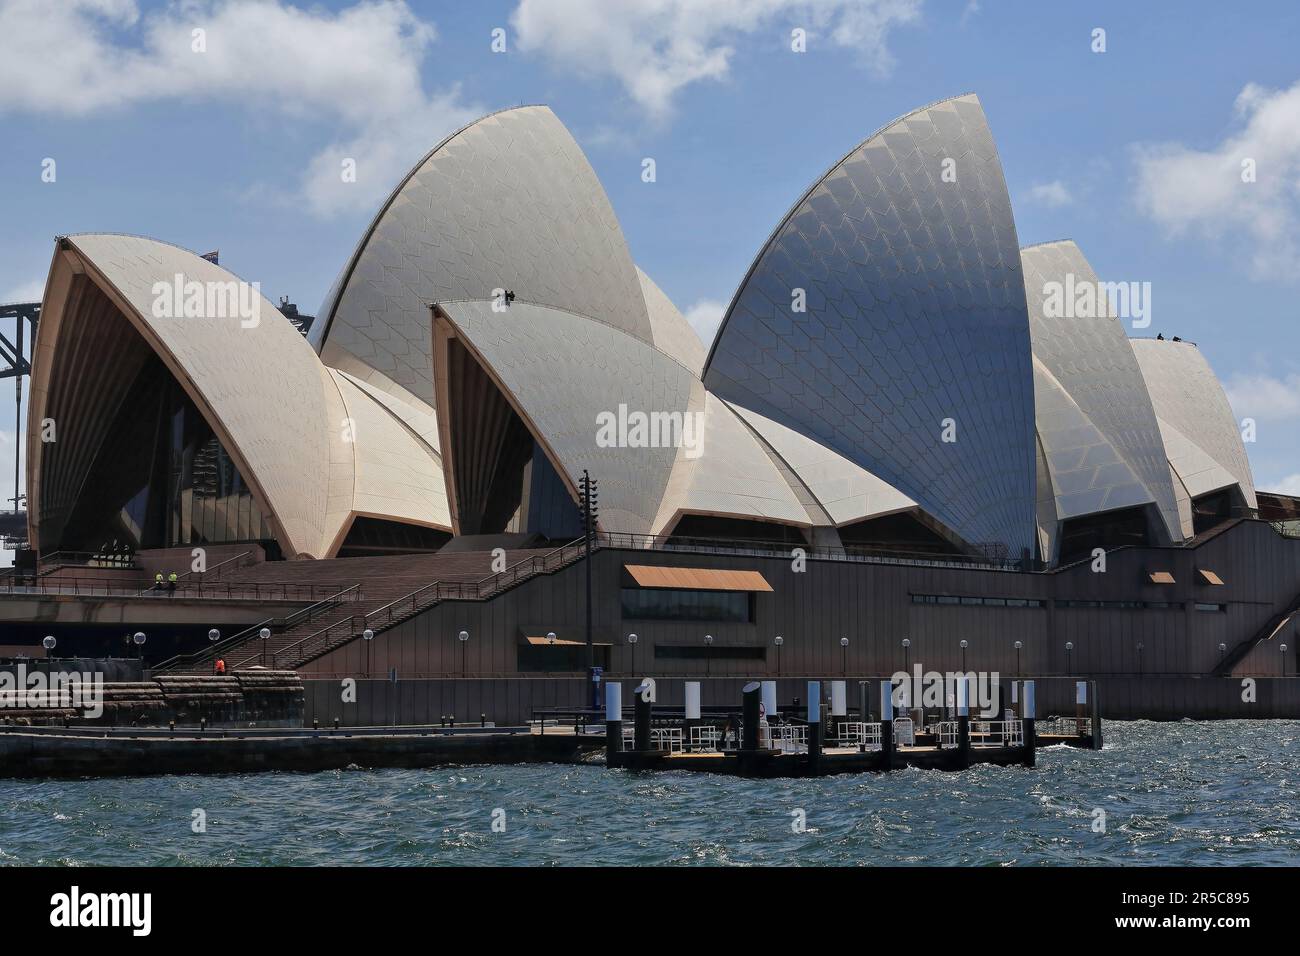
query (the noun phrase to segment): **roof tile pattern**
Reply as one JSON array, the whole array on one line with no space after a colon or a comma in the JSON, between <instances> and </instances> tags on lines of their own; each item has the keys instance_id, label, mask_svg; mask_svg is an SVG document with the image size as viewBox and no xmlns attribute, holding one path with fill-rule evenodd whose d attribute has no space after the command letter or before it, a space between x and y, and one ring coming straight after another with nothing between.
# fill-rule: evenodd
<instances>
[{"instance_id":1,"label":"roof tile pattern","mask_svg":"<svg viewBox=\"0 0 1300 956\"><path fill-rule=\"evenodd\" d=\"M1019 250L1007 190L990 132L977 97L968 94L936 104L898 120L857 147L812 188L780 225L751 268L724 320L705 370L704 383L719 396L811 437L888 482L970 543L999 546L1014 556L1035 546L1035 477L1033 393L1029 334ZM795 289L806 292L806 313L792 310ZM943 421L956 420L956 441L944 442Z\"/></svg>"},{"instance_id":2,"label":"roof tile pattern","mask_svg":"<svg viewBox=\"0 0 1300 956\"><path fill-rule=\"evenodd\" d=\"M434 400L429 303L448 300L493 298L494 289L509 289L518 298L597 318L649 343L653 337L638 278L620 228L599 180L571 135L547 107L532 106L492 114L447 139L429 155L395 191L327 297L312 331L326 364L338 364L333 357L340 349L373 367L432 407Z\"/></svg>"},{"instance_id":3,"label":"roof tile pattern","mask_svg":"<svg viewBox=\"0 0 1300 956\"><path fill-rule=\"evenodd\" d=\"M1034 357L1036 417L1054 487L1059 519L1154 502L1160 511L1171 540L1181 537L1176 499L1156 417L1138 363L1120 320L1115 316L1091 266L1073 241L1065 240L1028 247L1021 251ZM1092 289L1097 308L1091 315L1062 300L1070 289Z\"/></svg>"}]
</instances>

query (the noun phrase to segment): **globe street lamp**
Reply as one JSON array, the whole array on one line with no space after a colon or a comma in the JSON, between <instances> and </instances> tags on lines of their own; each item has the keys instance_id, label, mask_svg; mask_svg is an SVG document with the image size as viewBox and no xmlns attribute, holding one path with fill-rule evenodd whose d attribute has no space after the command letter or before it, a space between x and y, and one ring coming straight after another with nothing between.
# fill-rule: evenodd
<instances>
[{"instance_id":1,"label":"globe street lamp","mask_svg":"<svg viewBox=\"0 0 1300 956\"><path fill-rule=\"evenodd\" d=\"M208 640L214 644L220 640L220 630L213 628L208 631Z\"/></svg>"},{"instance_id":2,"label":"globe street lamp","mask_svg":"<svg viewBox=\"0 0 1300 956\"><path fill-rule=\"evenodd\" d=\"M711 646L713 642L713 636L707 633L704 638L704 642L706 646L706 676L711 676Z\"/></svg>"},{"instance_id":3,"label":"globe street lamp","mask_svg":"<svg viewBox=\"0 0 1300 956\"><path fill-rule=\"evenodd\" d=\"M1225 643L1221 643L1217 646L1220 652L1220 663L1221 665L1225 657L1227 647Z\"/></svg>"},{"instance_id":4,"label":"globe street lamp","mask_svg":"<svg viewBox=\"0 0 1300 956\"><path fill-rule=\"evenodd\" d=\"M371 675L372 660L371 656L372 642L374 637L374 633L373 629L368 628L364 630L362 635L366 652L366 675L368 679Z\"/></svg>"},{"instance_id":5,"label":"globe street lamp","mask_svg":"<svg viewBox=\"0 0 1300 956\"><path fill-rule=\"evenodd\" d=\"M47 652L47 658L49 654L55 647L57 643L56 638L52 635L48 635L43 638L42 645Z\"/></svg>"},{"instance_id":6,"label":"globe street lamp","mask_svg":"<svg viewBox=\"0 0 1300 956\"><path fill-rule=\"evenodd\" d=\"M263 666L265 666L267 659L267 651L269 638L271 637L271 629L264 627L259 630L258 636L261 642L262 652L261 656Z\"/></svg>"},{"instance_id":7,"label":"globe street lamp","mask_svg":"<svg viewBox=\"0 0 1300 956\"><path fill-rule=\"evenodd\" d=\"M1014 648L1016 652L1016 663L1017 661L1016 671L1018 676L1022 676L1020 651L1021 652L1023 645L1022 641L1018 640L1014 642Z\"/></svg>"},{"instance_id":8,"label":"globe street lamp","mask_svg":"<svg viewBox=\"0 0 1300 956\"><path fill-rule=\"evenodd\" d=\"M843 636L840 640L842 663L842 677L846 676L846 662L847 648L849 644L849 639Z\"/></svg>"},{"instance_id":9,"label":"globe street lamp","mask_svg":"<svg viewBox=\"0 0 1300 956\"><path fill-rule=\"evenodd\" d=\"M143 647L146 642L147 638L144 632L136 632L133 636L132 640L137 649L138 655L143 660Z\"/></svg>"},{"instance_id":10,"label":"globe street lamp","mask_svg":"<svg viewBox=\"0 0 1300 956\"><path fill-rule=\"evenodd\" d=\"M774 643L776 648L777 658L777 665L778 677L781 676L781 651L784 641L782 636L779 635L774 638Z\"/></svg>"},{"instance_id":11,"label":"globe street lamp","mask_svg":"<svg viewBox=\"0 0 1300 956\"><path fill-rule=\"evenodd\" d=\"M961 650L962 666L962 672L966 673L966 650L970 643L965 639L963 639L958 643Z\"/></svg>"},{"instance_id":12,"label":"globe street lamp","mask_svg":"<svg viewBox=\"0 0 1300 956\"><path fill-rule=\"evenodd\" d=\"M1281 673L1284 678L1286 675L1286 654L1288 650L1288 645L1282 643L1279 648L1281 653Z\"/></svg>"},{"instance_id":13,"label":"globe street lamp","mask_svg":"<svg viewBox=\"0 0 1300 956\"><path fill-rule=\"evenodd\" d=\"M1073 643L1067 641L1065 647L1067 662L1067 676L1072 676L1072 651L1074 647Z\"/></svg>"},{"instance_id":14,"label":"globe street lamp","mask_svg":"<svg viewBox=\"0 0 1300 956\"><path fill-rule=\"evenodd\" d=\"M465 630L461 630L458 634L458 640L462 647L462 677L467 676L467 643L469 639L469 633Z\"/></svg>"},{"instance_id":15,"label":"globe street lamp","mask_svg":"<svg viewBox=\"0 0 1300 956\"><path fill-rule=\"evenodd\" d=\"M634 633L629 633L627 637L627 641L631 648L632 670L632 675L635 676L636 668L636 646L638 642L638 635Z\"/></svg>"},{"instance_id":16,"label":"globe street lamp","mask_svg":"<svg viewBox=\"0 0 1300 956\"><path fill-rule=\"evenodd\" d=\"M911 644L910 638L903 638L901 644L904 650L905 660L904 672L909 673L909 651Z\"/></svg>"}]
</instances>

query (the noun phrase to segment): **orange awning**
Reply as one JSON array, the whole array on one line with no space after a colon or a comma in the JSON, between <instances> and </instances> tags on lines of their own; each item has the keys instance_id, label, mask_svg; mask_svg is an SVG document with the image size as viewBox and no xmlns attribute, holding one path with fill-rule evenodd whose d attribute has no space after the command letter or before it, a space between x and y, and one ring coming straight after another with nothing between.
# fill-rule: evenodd
<instances>
[{"instance_id":1,"label":"orange awning","mask_svg":"<svg viewBox=\"0 0 1300 956\"><path fill-rule=\"evenodd\" d=\"M1219 586L1224 585L1224 581L1213 571L1208 569L1200 568L1198 573L1204 584Z\"/></svg>"},{"instance_id":2,"label":"orange awning","mask_svg":"<svg viewBox=\"0 0 1300 956\"><path fill-rule=\"evenodd\" d=\"M646 588L664 588L698 590L759 592L774 591L760 572L749 570L727 570L654 566L625 565L625 569L639 586Z\"/></svg>"},{"instance_id":3,"label":"orange awning","mask_svg":"<svg viewBox=\"0 0 1300 956\"><path fill-rule=\"evenodd\" d=\"M524 640L529 644L536 646L585 646L585 641L560 639L558 638L553 642L548 641L545 636L537 636L527 635ZM593 641L593 646L613 646L607 642Z\"/></svg>"},{"instance_id":4,"label":"orange awning","mask_svg":"<svg viewBox=\"0 0 1300 956\"><path fill-rule=\"evenodd\" d=\"M1163 571L1155 571L1148 574L1149 578L1152 584L1174 584L1175 580L1171 572Z\"/></svg>"}]
</instances>

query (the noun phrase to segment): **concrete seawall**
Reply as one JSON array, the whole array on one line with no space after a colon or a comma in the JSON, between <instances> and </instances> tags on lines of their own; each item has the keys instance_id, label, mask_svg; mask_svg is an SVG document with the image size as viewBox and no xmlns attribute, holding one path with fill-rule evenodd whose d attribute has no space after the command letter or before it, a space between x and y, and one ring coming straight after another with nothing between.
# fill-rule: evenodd
<instances>
[{"instance_id":1,"label":"concrete seawall","mask_svg":"<svg viewBox=\"0 0 1300 956\"><path fill-rule=\"evenodd\" d=\"M68 731L52 728L4 728L0 730L0 776L13 778L133 776L168 774L280 771L314 771L350 768L417 768L459 764L573 763L581 761L586 754L604 751L604 737L577 738L571 735L530 733L526 728L506 728L480 733L448 733L425 728L372 728L353 732L328 730L218 731L203 733L156 731Z\"/></svg>"}]
</instances>

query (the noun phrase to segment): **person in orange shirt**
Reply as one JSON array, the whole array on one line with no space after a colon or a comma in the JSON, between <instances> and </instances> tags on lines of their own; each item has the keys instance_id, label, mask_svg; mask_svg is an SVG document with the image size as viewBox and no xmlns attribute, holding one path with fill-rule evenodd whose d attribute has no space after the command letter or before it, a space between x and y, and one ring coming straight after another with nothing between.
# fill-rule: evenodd
<instances>
[{"instance_id":1,"label":"person in orange shirt","mask_svg":"<svg viewBox=\"0 0 1300 956\"><path fill-rule=\"evenodd\" d=\"M226 671L226 664L223 658L217 658L214 667L214 673L217 675L225 675Z\"/></svg>"}]
</instances>

